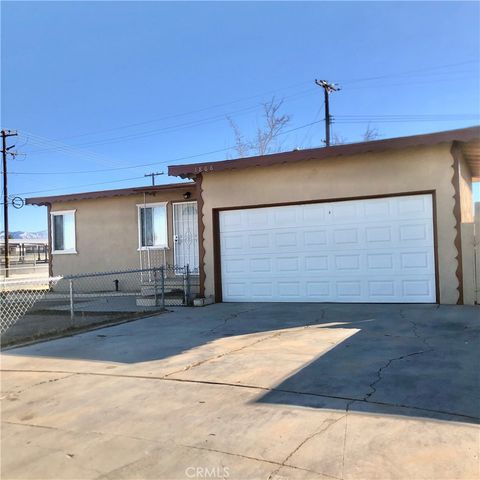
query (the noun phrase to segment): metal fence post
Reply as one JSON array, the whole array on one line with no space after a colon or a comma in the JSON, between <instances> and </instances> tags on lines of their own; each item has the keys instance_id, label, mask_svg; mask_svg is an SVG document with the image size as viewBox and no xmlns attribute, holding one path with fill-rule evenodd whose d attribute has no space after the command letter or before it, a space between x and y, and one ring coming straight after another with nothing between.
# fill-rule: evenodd
<instances>
[{"instance_id":1,"label":"metal fence post","mask_svg":"<svg viewBox=\"0 0 480 480\"><path fill-rule=\"evenodd\" d=\"M183 267L183 273L182 277L183 281L183 305L186 306L187 304L187 286L186 271L186 267Z\"/></svg>"},{"instance_id":2,"label":"metal fence post","mask_svg":"<svg viewBox=\"0 0 480 480\"><path fill-rule=\"evenodd\" d=\"M155 306L158 306L158 271L155 267L153 271L154 279L154 290Z\"/></svg>"},{"instance_id":3,"label":"metal fence post","mask_svg":"<svg viewBox=\"0 0 480 480\"><path fill-rule=\"evenodd\" d=\"M75 314L74 307L74 294L73 281L71 278L69 281L69 287L70 307L70 317L72 321L73 322Z\"/></svg>"},{"instance_id":4,"label":"metal fence post","mask_svg":"<svg viewBox=\"0 0 480 480\"><path fill-rule=\"evenodd\" d=\"M187 264L186 269L186 305L187 307L190 303L191 293L190 295L191 287L191 280L190 273L189 264Z\"/></svg>"},{"instance_id":5,"label":"metal fence post","mask_svg":"<svg viewBox=\"0 0 480 480\"><path fill-rule=\"evenodd\" d=\"M163 264L160 268L161 278L161 302L162 310L165 310L165 270Z\"/></svg>"}]
</instances>

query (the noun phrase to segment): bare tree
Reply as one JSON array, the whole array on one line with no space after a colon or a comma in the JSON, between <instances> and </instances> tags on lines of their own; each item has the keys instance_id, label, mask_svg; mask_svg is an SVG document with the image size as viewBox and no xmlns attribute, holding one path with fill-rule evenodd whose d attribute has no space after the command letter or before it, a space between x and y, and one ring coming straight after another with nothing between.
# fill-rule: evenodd
<instances>
[{"instance_id":1,"label":"bare tree","mask_svg":"<svg viewBox=\"0 0 480 480\"><path fill-rule=\"evenodd\" d=\"M262 127L258 127L255 136L252 140L245 139L238 126L231 118L227 117L235 137L235 150L239 157L245 157L252 153L258 155L264 155L268 153L272 153L280 150L280 145L276 140L277 137L289 123L291 119L291 115L280 115L279 111L283 104L283 100L277 101L274 96L270 101L262 104L263 110L263 116L265 123Z\"/></svg>"},{"instance_id":2,"label":"bare tree","mask_svg":"<svg viewBox=\"0 0 480 480\"><path fill-rule=\"evenodd\" d=\"M348 139L345 137L336 133L334 133L331 141L331 145L339 145L347 143Z\"/></svg>"},{"instance_id":3,"label":"bare tree","mask_svg":"<svg viewBox=\"0 0 480 480\"><path fill-rule=\"evenodd\" d=\"M274 96L271 101L263 104L264 113L264 117L266 125L263 129L257 128L255 147L259 155L263 155L270 152L272 147L271 146L273 141L286 126L290 121L290 115L279 115L279 111L283 103L283 99L276 103Z\"/></svg>"},{"instance_id":4,"label":"bare tree","mask_svg":"<svg viewBox=\"0 0 480 480\"><path fill-rule=\"evenodd\" d=\"M372 128L369 123L365 131L362 135L362 140L366 142L367 141L372 141L379 138L380 134L377 128ZM331 145L339 145L348 143L348 139L340 134L334 133L331 141Z\"/></svg>"},{"instance_id":5,"label":"bare tree","mask_svg":"<svg viewBox=\"0 0 480 480\"><path fill-rule=\"evenodd\" d=\"M246 141L244 136L241 132L240 128L238 126L231 117L226 117L233 131L235 139L235 150L240 158L247 157L252 147L250 143Z\"/></svg>"},{"instance_id":6,"label":"bare tree","mask_svg":"<svg viewBox=\"0 0 480 480\"><path fill-rule=\"evenodd\" d=\"M372 128L369 123L362 137L364 142L365 141L372 141L376 139L380 136L379 132L377 128Z\"/></svg>"}]
</instances>

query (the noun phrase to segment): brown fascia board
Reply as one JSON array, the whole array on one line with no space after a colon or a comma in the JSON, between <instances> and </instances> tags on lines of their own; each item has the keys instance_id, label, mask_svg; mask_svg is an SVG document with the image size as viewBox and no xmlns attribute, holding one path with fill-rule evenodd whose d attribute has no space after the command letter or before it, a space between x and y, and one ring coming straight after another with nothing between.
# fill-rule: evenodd
<instances>
[{"instance_id":1,"label":"brown fascia board","mask_svg":"<svg viewBox=\"0 0 480 480\"><path fill-rule=\"evenodd\" d=\"M301 150L230 160L181 165L168 166L168 175L173 176L178 176L182 178L194 178L198 174L233 169L238 169L254 167L262 167L285 163L290 163L313 159L318 160L335 157L377 152L417 146L426 146L440 143L457 141L462 142L468 142L480 139L480 125L466 128L404 137L392 138L372 141L317 148Z\"/></svg>"},{"instance_id":2,"label":"brown fascia board","mask_svg":"<svg viewBox=\"0 0 480 480\"><path fill-rule=\"evenodd\" d=\"M175 191L181 189L195 188L195 182L185 182L180 183L141 187L134 187L121 189L87 192L52 196L26 198L26 204L43 206L59 202L65 202L79 200L103 198L121 196L127 196L142 193L149 193Z\"/></svg>"}]
</instances>

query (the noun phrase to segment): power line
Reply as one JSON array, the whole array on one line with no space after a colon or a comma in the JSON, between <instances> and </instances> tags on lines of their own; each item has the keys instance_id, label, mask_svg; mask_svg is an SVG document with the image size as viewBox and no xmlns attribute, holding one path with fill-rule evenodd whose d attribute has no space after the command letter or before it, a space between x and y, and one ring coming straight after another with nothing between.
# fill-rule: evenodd
<instances>
[{"instance_id":1,"label":"power line","mask_svg":"<svg viewBox=\"0 0 480 480\"><path fill-rule=\"evenodd\" d=\"M132 177L113 181L92 183L73 186L65 188L71 189L74 188L80 188L90 186L95 186L116 183L140 179L144 178L144 175L139 177ZM29 195L39 193L46 193L54 191L62 190L66 187L60 187L60 188L17 193L14 195ZM275 137L305 128L320 122L319 120L315 122L311 122L307 124L287 130L288 131L281 132L277 135ZM203 153L187 157L183 157L182 160L197 157L202 155L206 155L208 153ZM234 148L234 145L226 148L220 149L211 153L230 150ZM139 166L129 167L127 168L138 168ZM171 161L161 163L172 163ZM105 171L112 171L110 169ZM70 172L64 172L67 173L72 173ZM42 172L46 174L48 173Z\"/></svg>"},{"instance_id":2,"label":"power line","mask_svg":"<svg viewBox=\"0 0 480 480\"><path fill-rule=\"evenodd\" d=\"M72 146L69 148L82 148L86 146L99 146L134 139L144 138L164 133L170 133L194 127L201 126L218 121L223 120L228 116L236 115L237 116L254 111L259 108L259 104L255 104L235 111L215 115L215 116L194 120L184 123L162 127L151 130L133 133L116 137L96 140L83 143ZM303 97L313 95L312 90L303 90L284 98L287 99L301 98ZM49 152L50 152L62 149L55 147L53 148L47 148L30 152L31 154Z\"/></svg>"},{"instance_id":3,"label":"power line","mask_svg":"<svg viewBox=\"0 0 480 480\"><path fill-rule=\"evenodd\" d=\"M86 171L46 172L11 172L12 174L25 175L49 175L82 174L106 172L140 168L148 166L158 165L173 164L178 161L189 160L203 156L232 150L236 146L232 145L231 146L224 148L182 157L160 162L154 162L132 166L109 169L103 169ZM103 185L141 179L145 177L140 176L138 177L132 177L113 181L92 183L67 187L68 189L79 188L90 186L94 186ZM287 130L275 136L283 135L305 128L310 127L323 121L324 120L318 120ZM60 190L64 190L64 186L60 188L18 193L14 195L28 195L38 193L46 193ZM367 123L372 121L371 117L367 119L362 119L340 122L337 123ZM402 121L412 121L411 119L399 120ZM388 121L387 119L382 119L383 122ZM421 119L416 121L424 121Z\"/></svg>"},{"instance_id":4,"label":"power line","mask_svg":"<svg viewBox=\"0 0 480 480\"><path fill-rule=\"evenodd\" d=\"M203 112L234 104L272 94L277 93L284 90L288 90L309 84L311 81L304 81L277 89L217 104L202 108L180 113L155 118L139 122L124 124L119 126L101 130L97 130L60 138L55 140L63 140L88 136L141 126L162 121ZM354 83L403 76L414 74L418 74L422 75L422 72L426 72L465 65L478 64L478 60L468 60L460 62L427 67L384 75L379 76L353 79L341 81L344 85Z\"/></svg>"},{"instance_id":5,"label":"power line","mask_svg":"<svg viewBox=\"0 0 480 480\"><path fill-rule=\"evenodd\" d=\"M20 132L20 136L25 138L32 143L41 146L48 146L53 143L56 147L58 151L75 157L79 157L83 159L88 159L92 160L97 161L104 164L118 164L118 162L115 162L108 158L103 155L97 153L82 149L82 150L77 149L74 147L51 140L29 132L24 131ZM31 155L31 152L27 153Z\"/></svg>"},{"instance_id":6,"label":"power line","mask_svg":"<svg viewBox=\"0 0 480 480\"><path fill-rule=\"evenodd\" d=\"M342 81L342 84L345 85L349 84L375 80L389 78L407 76L413 74L432 71L436 70L440 70L446 68L461 66L469 64L477 64L480 62L477 60L468 60L470 61L456 62L458 63L439 65L437 66L425 67L413 70L411 70L378 76L360 78Z\"/></svg>"},{"instance_id":7,"label":"power line","mask_svg":"<svg viewBox=\"0 0 480 480\"><path fill-rule=\"evenodd\" d=\"M158 162L153 162L124 167L111 168L107 169L86 170L80 171L48 172L43 171L41 172L11 172L20 175L60 175L83 174L107 172L124 170L147 167L159 165L174 164L175 162L193 159L199 157L228 151L234 149L236 145L232 145L227 147L210 151L182 157L178 157L174 159ZM321 122L324 120L320 120L312 122L281 132L275 136L284 135L313 125Z\"/></svg>"},{"instance_id":8,"label":"power line","mask_svg":"<svg viewBox=\"0 0 480 480\"><path fill-rule=\"evenodd\" d=\"M78 188L92 186L104 185L108 184L119 183L134 180L143 179L145 176L140 176L138 177L134 177L117 180L112 181L92 183L79 185L72 187L66 187L67 188ZM55 191L64 190L65 187L60 187L59 188L44 190L39 190L35 191L25 192L16 193L17 196L34 194L39 193L45 193Z\"/></svg>"},{"instance_id":9,"label":"power line","mask_svg":"<svg viewBox=\"0 0 480 480\"><path fill-rule=\"evenodd\" d=\"M169 133L187 128L191 128L224 119L225 115L231 115L237 113L244 113L256 108L257 104L243 109L198 120L193 120L188 122L159 128L147 131L134 133L111 138L92 140L69 148L81 147L107 144L125 141L131 139L144 138L162 133ZM472 60L450 64L429 67L392 74L348 80L341 83L346 84L353 84L358 83L398 77L406 80L408 76L443 75L455 75L459 72L439 72L437 71L446 68L478 63L478 61ZM176 118L187 115L217 108L226 105L237 103L249 99L259 97L266 94L259 94L239 99L205 108L152 120L134 123L104 130L66 137L64 138L76 138L84 136L93 135L104 132L114 131L135 126L140 126L171 118ZM348 88L353 89L399 86L404 85L399 83L391 85L361 85ZM444 81L449 81L449 79L435 78L437 79L418 83L421 84L427 84ZM41 153L43 152L61 150L61 148L47 148L29 153ZM305 90L285 98L292 98L300 96L305 93L310 94L310 90ZM302 82L282 89L286 89L306 84Z\"/></svg>"},{"instance_id":10,"label":"power line","mask_svg":"<svg viewBox=\"0 0 480 480\"><path fill-rule=\"evenodd\" d=\"M335 118L335 124L345 124L364 123L373 122L385 124L388 123L406 123L429 122L438 122L466 120L472 120L476 121L480 120L480 115L469 115L471 116L459 117L432 117L394 117L390 118L370 116L348 117L339 116Z\"/></svg>"},{"instance_id":11,"label":"power line","mask_svg":"<svg viewBox=\"0 0 480 480\"><path fill-rule=\"evenodd\" d=\"M306 85L311 82L306 81L269 91L238 99L190 111L166 116L152 119L150 120L127 124L107 129L94 131L71 136L61 138L60 140L82 137L124 129L140 126L156 122L203 112L245 101L271 94L277 93L280 91L287 90L301 86Z\"/></svg>"},{"instance_id":12,"label":"power line","mask_svg":"<svg viewBox=\"0 0 480 480\"><path fill-rule=\"evenodd\" d=\"M312 126L310 126L307 130L304 137L303 138L299 145L303 148L304 145L307 140L307 139L310 134ZM317 121L324 107L322 104L317 110L317 111L313 119L313 121Z\"/></svg>"},{"instance_id":13,"label":"power line","mask_svg":"<svg viewBox=\"0 0 480 480\"><path fill-rule=\"evenodd\" d=\"M347 91L353 90L357 90L373 88L382 88L410 86L431 85L435 83L450 83L454 80L451 78L437 78L434 80L419 81L411 80L407 80L403 82L399 83L389 83L385 84L379 83L372 85L361 85L349 87ZM455 81L466 80L470 80L477 81L478 75L470 76L459 77L455 78Z\"/></svg>"},{"instance_id":14,"label":"power line","mask_svg":"<svg viewBox=\"0 0 480 480\"><path fill-rule=\"evenodd\" d=\"M480 114L460 114L400 115L359 115L341 115L335 116L334 123L353 123L361 123L376 122L387 123L396 122L401 123L408 122L441 121L479 119ZM101 169L55 172L36 171L32 172L10 172L11 175L61 175L84 174L118 171L161 165L173 164L180 161L189 160L203 156L229 151L235 147L231 146L192 155L179 157L159 162L152 162L129 166ZM323 121L324 120L316 120L309 123L281 133L286 134L304 128L310 127ZM317 119L322 107L320 107L315 117Z\"/></svg>"}]
</instances>

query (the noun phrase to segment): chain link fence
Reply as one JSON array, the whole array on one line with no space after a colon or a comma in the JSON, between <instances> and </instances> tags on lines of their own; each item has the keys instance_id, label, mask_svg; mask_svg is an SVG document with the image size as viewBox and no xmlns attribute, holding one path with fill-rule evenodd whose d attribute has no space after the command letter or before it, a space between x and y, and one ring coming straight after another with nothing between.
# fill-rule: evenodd
<instances>
[{"instance_id":1,"label":"chain link fence","mask_svg":"<svg viewBox=\"0 0 480 480\"><path fill-rule=\"evenodd\" d=\"M53 278L34 278L21 280L5 281L0 282L0 334L2 334L11 326L16 322L41 299L50 293L61 277Z\"/></svg>"},{"instance_id":2,"label":"chain link fence","mask_svg":"<svg viewBox=\"0 0 480 480\"><path fill-rule=\"evenodd\" d=\"M76 326L75 320L81 318L84 326L88 320L108 315L108 319L130 315L137 315L142 312L157 311L173 306L190 306L199 293L199 276L191 273L189 267L160 266L154 268L90 273L43 279L7 280L0 282L0 330L2 334L20 319L27 314L46 320L54 316L58 319L59 327L71 328ZM43 326L37 321L36 327L39 331Z\"/></svg>"}]
</instances>

